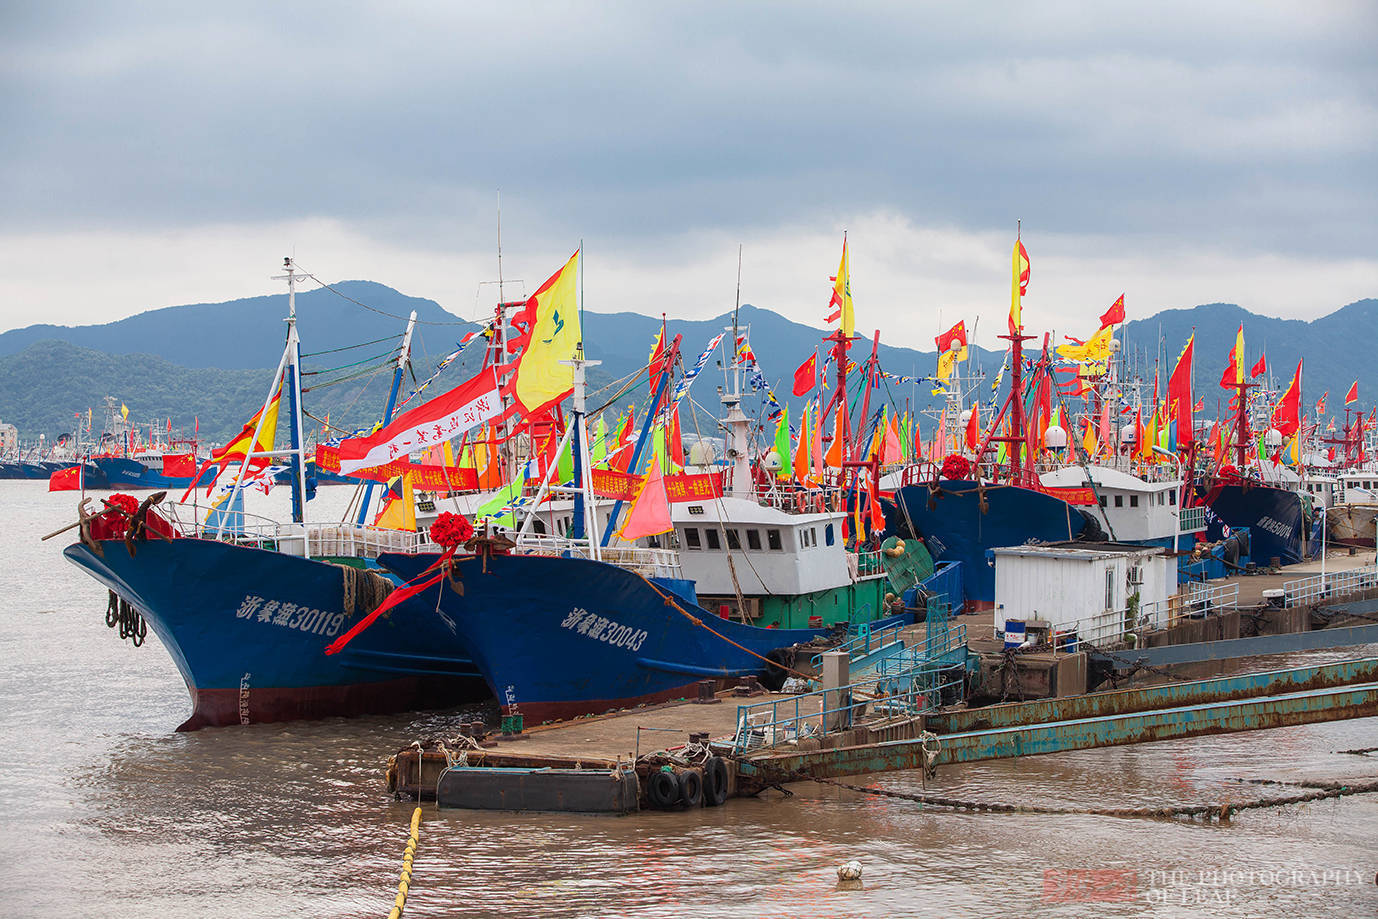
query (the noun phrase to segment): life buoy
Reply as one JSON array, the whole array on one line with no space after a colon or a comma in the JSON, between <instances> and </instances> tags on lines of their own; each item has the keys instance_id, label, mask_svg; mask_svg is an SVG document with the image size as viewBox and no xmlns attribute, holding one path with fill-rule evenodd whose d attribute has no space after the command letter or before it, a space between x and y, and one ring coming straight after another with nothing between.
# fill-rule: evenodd
<instances>
[{"instance_id":1,"label":"life buoy","mask_svg":"<svg viewBox=\"0 0 1378 919\"><path fill-rule=\"evenodd\" d=\"M679 798L685 806L691 808L700 806L703 802L704 792L703 777L696 770L686 770L678 774L678 780Z\"/></svg>"},{"instance_id":2,"label":"life buoy","mask_svg":"<svg viewBox=\"0 0 1378 919\"><path fill-rule=\"evenodd\" d=\"M667 810L672 808L678 803L680 796L680 788L675 776L672 772L657 771L651 774L648 782L647 793L650 803L658 809Z\"/></svg>"},{"instance_id":3,"label":"life buoy","mask_svg":"<svg viewBox=\"0 0 1378 919\"><path fill-rule=\"evenodd\" d=\"M726 763L721 757L712 756L705 761L703 767L703 801L706 806L719 806L727 800L729 776Z\"/></svg>"}]
</instances>

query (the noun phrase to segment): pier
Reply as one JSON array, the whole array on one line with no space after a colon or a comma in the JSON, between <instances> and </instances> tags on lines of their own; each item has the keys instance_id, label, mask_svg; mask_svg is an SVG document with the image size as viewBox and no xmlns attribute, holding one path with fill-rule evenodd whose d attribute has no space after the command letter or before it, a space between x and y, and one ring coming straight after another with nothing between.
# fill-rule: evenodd
<instances>
[{"instance_id":1,"label":"pier","mask_svg":"<svg viewBox=\"0 0 1378 919\"><path fill-rule=\"evenodd\" d=\"M928 621L866 634L816 660L822 688L799 694L768 693L749 685L714 694L706 685L699 698L495 735L473 730L447 741L420 742L394 755L388 787L400 795L463 807L627 813L643 809L722 804L723 800L794 782L909 769L933 772L970 762L1378 715L1378 656L1252 673L1226 673L1230 660L1295 651L1378 643L1378 573L1369 557L1330 557L1323 582L1317 561L1276 574L1246 574L1209 586L1209 602L1183 605L1164 628L1137 629L1023 649L1007 649L996 637L996 611L947 619L944 610ZM1000 703L970 707L968 697L989 697L1003 687ZM1113 688L1088 692L1097 677Z\"/></svg>"}]
</instances>

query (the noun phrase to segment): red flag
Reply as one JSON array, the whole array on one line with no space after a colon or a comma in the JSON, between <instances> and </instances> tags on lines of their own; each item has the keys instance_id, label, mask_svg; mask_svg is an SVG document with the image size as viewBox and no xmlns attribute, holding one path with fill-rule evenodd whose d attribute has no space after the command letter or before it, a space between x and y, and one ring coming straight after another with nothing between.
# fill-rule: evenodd
<instances>
[{"instance_id":1,"label":"red flag","mask_svg":"<svg viewBox=\"0 0 1378 919\"><path fill-rule=\"evenodd\" d=\"M79 464L74 466L54 471L50 474L48 491L82 490L83 465Z\"/></svg>"},{"instance_id":2,"label":"red flag","mask_svg":"<svg viewBox=\"0 0 1378 919\"><path fill-rule=\"evenodd\" d=\"M815 351L796 371L794 377L793 392L794 396L801 396L813 390L816 385L816 363L817 355Z\"/></svg>"},{"instance_id":3,"label":"red flag","mask_svg":"<svg viewBox=\"0 0 1378 919\"><path fill-rule=\"evenodd\" d=\"M1124 294L1121 294L1107 312L1100 317L1100 326L1102 329L1108 326L1123 322L1125 318Z\"/></svg>"},{"instance_id":4,"label":"red flag","mask_svg":"<svg viewBox=\"0 0 1378 919\"><path fill-rule=\"evenodd\" d=\"M1356 380L1349 389L1346 394L1344 403L1346 406L1358 401L1357 380Z\"/></svg>"},{"instance_id":5,"label":"red flag","mask_svg":"<svg viewBox=\"0 0 1378 919\"><path fill-rule=\"evenodd\" d=\"M963 348L967 347L967 338L963 319L946 332L936 337L935 341L939 355L953 349L954 342Z\"/></svg>"},{"instance_id":6,"label":"red flag","mask_svg":"<svg viewBox=\"0 0 1378 919\"><path fill-rule=\"evenodd\" d=\"M1328 396L1328 391L1326 391L1316 404L1316 412L1319 416L1325 413L1325 407Z\"/></svg>"},{"instance_id":7,"label":"red flag","mask_svg":"<svg viewBox=\"0 0 1378 919\"><path fill-rule=\"evenodd\" d=\"M1266 360L1266 354L1263 354L1252 368L1250 372L1251 378L1256 378L1265 373L1267 369Z\"/></svg>"},{"instance_id":8,"label":"red flag","mask_svg":"<svg viewBox=\"0 0 1378 919\"><path fill-rule=\"evenodd\" d=\"M1300 399L1302 363L1300 359L1293 378L1275 406L1271 420L1271 426L1276 429L1285 437L1293 435L1300 429Z\"/></svg>"},{"instance_id":9,"label":"red flag","mask_svg":"<svg viewBox=\"0 0 1378 919\"><path fill-rule=\"evenodd\" d=\"M1191 382L1194 352L1194 332L1180 354L1167 385L1168 418L1178 421L1178 438L1181 443L1187 443L1193 439L1194 425L1193 421L1194 403Z\"/></svg>"},{"instance_id":10,"label":"red flag","mask_svg":"<svg viewBox=\"0 0 1378 919\"><path fill-rule=\"evenodd\" d=\"M978 449L980 444L979 437L979 412L974 405L970 412L965 434L965 442L968 450L973 452Z\"/></svg>"}]
</instances>

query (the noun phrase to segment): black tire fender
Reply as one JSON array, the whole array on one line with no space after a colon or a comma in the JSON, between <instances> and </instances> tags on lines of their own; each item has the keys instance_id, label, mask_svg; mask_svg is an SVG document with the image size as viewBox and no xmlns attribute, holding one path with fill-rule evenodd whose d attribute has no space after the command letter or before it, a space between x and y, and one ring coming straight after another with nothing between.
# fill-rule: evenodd
<instances>
[{"instance_id":1,"label":"black tire fender","mask_svg":"<svg viewBox=\"0 0 1378 919\"><path fill-rule=\"evenodd\" d=\"M705 806L720 806L726 801L728 794L729 775L726 762L720 757L712 756L705 761L703 767L703 801Z\"/></svg>"},{"instance_id":2,"label":"black tire fender","mask_svg":"<svg viewBox=\"0 0 1378 919\"><path fill-rule=\"evenodd\" d=\"M687 769L678 774L678 788L680 801L687 807L691 808L700 806L704 799L704 786L703 777L697 770Z\"/></svg>"},{"instance_id":3,"label":"black tire fender","mask_svg":"<svg viewBox=\"0 0 1378 919\"><path fill-rule=\"evenodd\" d=\"M680 796L680 786L673 773L657 771L651 774L648 781L647 790L648 799L652 806L658 809L665 810L671 809L678 803Z\"/></svg>"}]
</instances>

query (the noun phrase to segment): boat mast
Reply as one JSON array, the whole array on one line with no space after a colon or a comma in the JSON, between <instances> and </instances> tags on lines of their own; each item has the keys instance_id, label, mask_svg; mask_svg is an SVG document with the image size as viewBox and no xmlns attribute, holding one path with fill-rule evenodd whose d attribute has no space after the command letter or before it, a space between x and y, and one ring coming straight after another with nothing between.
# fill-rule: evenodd
<instances>
[{"instance_id":1,"label":"boat mast","mask_svg":"<svg viewBox=\"0 0 1378 919\"><path fill-rule=\"evenodd\" d=\"M384 428L392 421L397 398L409 358L412 337L417 315L413 309L410 314L403 338L382 422ZM376 483L369 481L365 489L356 520L357 524L361 526L365 525L372 496Z\"/></svg>"},{"instance_id":2,"label":"boat mast","mask_svg":"<svg viewBox=\"0 0 1378 919\"><path fill-rule=\"evenodd\" d=\"M295 297L296 277L295 267L291 257L284 257L284 264L289 290L288 337L285 373L290 404L290 448L289 452L292 475L292 514L294 523L305 524L305 504L306 496L304 443L301 404L299 339L296 327ZM304 554L309 555L309 547L304 547Z\"/></svg>"}]
</instances>

